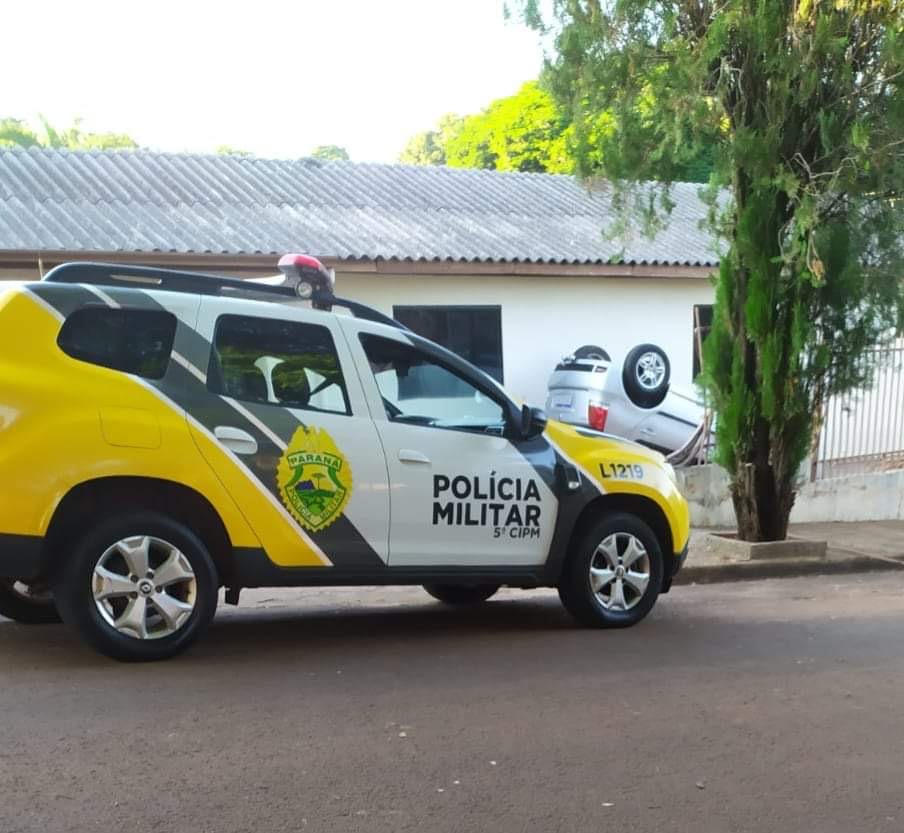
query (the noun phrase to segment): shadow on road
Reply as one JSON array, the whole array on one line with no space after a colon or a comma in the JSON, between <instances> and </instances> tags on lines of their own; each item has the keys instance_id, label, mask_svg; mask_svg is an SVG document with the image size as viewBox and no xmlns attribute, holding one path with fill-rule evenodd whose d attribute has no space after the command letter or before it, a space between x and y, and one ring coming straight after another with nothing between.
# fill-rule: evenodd
<instances>
[{"instance_id":1,"label":"shadow on road","mask_svg":"<svg viewBox=\"0 0 904 833\"><path fill-rule=\"evenodd\" d=\"M338 660L383 649L392 650L438 650L453 644L460 649L494 650L538 637L536 633L576 630L575 624L555 598L500 599L477 607L449 608L435 603L377 606L312 607L310 602L300 602L298 606L231 608L221 607L210 629L189 652L193 662L235 657L293 655L300 652L313 658L330 656ZM60 663L86 665L107 662L82 645L77 636L65 626L22 626L0 618L0 665L52 666Z\"/></svg>"}]
</instances>

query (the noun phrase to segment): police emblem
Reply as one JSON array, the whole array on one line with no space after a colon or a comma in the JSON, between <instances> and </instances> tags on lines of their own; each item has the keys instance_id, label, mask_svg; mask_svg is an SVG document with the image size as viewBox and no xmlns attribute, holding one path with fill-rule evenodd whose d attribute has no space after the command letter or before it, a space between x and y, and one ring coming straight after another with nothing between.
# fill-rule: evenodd
<instances>
[{"instance_id":1,"label":"police emblem","mask_svg":"<svg viewBox=\"0 0 904 833\"><path fill-rule=\"evenodd\" d=\"M352 474L349 464L326 431L319 428L301 426L296 432L278 464L277 477L280 494L285 505L294 518L304 527L312 531L320 531L334 522L342 512L351 496L352 484Z\"/></svg>"}]
</instances>

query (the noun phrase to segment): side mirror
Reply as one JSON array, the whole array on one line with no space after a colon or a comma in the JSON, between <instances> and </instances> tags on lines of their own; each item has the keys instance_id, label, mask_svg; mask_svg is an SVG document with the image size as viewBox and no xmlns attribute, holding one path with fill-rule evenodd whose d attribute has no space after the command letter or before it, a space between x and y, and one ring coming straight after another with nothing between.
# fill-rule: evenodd
<instances>
[{"instance_id":1,"label":"side mirror","mask_svg":"<svg viewBox=\"0 0 904 833\"><path fill-rule=\"evenodd\" d=\"M546 413L542 409L525 405L522 406L521 417L520 434L523 439L529 439L541 435L545 429L548 421Z\"/></svg>"}]
</instances>

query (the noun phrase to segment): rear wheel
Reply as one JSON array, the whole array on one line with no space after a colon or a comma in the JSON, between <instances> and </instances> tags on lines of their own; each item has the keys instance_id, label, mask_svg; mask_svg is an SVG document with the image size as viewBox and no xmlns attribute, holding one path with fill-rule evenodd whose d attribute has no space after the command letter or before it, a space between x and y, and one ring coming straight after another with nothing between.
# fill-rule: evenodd
<instances>
[{"instance_id":1,"label":"rear wheel","mask_svg":"<svg viewBox=\"0 0 904 833\"><path fill-rule=\"evenodd\" d=\"M607 351L600 347L595 345L585 345L574 351L573 355L575 359L587 359L599 361L612 361Z\"/></svg>"},{"instance_id":2,"label":"rear wheel","mask_svg":"<svg viewBox=\"0 0 904 833\"><path fill-rule=\"evenodd\" d=\"M635 405L642 408L652 408L660 405L668 392L670 381L670 363L664 349L652 344L641 344L630 351L625 360L623 370L623 385L628 396Z\"/></svg>"},{"instance_id":3,"label":"rear wheel","mask_svg":"<svg viewBox=\"0 0 904 833\"><path fill-rule=\"evenodd\" d=\"M216 610L218 584L216 571L207 549L198 537L184 525L157 513L142 512L121 516L98 526L83 537L56 577L54 594L64 621L77 629L85 640L103 654L122 661L148 661L169 658L185 650L208 626Z\"/></svg>"},{"instance_id":4,"label":"rear wheel","mask_svg":"<svg viewBox=\"0 0 904 833\"><path fill-rule=\"evenodd\" d=\"M23 624L46 624L59 623L61 620L49 588L46 583L28 582L12 579L0 579L0 615Z\"/></svg>"},{"instance_id":5,"label":"rear wheel","mask_svg":"<svg viewBox=\"0 0 904 833\"><path fill-rule=\"evenodd\" d=\"M559 595L565 607L578 622L588 627L609 628L631 626L643 619L652 608L660 592L663 580L663 557L659 543L649 526L639 517L625 513L616 513L600 520L585 536L566 563L559 587Z\"/></svg>"},{"instance_id":6,"label":"rear wheel","mask_svg":"<svg viewBox=\"0 0 904 833\"><path fill-rule=\"evenodd\" d=\"M481 603L487 600L497 592L500 585L485 584L477 585L433 584L423 585L427 593L437 600L450 605L472 605Z\"/></svg>"}]
</instances>

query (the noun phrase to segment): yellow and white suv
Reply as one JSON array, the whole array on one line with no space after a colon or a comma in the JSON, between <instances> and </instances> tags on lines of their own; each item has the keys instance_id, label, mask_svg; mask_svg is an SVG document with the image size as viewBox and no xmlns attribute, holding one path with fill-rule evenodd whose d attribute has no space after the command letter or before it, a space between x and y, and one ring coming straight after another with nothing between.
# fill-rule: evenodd
<instances>
[{"instance_id":1,"label":"yellow and white suv","mask_svg":"<svg viewBox=\"0 0 904 833\"><path fill-rule=\"evenodd\" d=\"M141 267L80 263L58 266L41 282L0 289L0 614L24 622L65 621L101 652L122 660L160 659L181 652L212 620L221 586L234 604L242 587L401 584L422 584L436 599L454 604L483 602L501 586L556 586L567 609L585 626L621 627L643 619L682 564L688 542L688 513L670 468L656 452L585 429L547 421L541 411L516 404L495 381L463 360L371 309L333 296L329 274L315 259L294 254L280 260L283 282L256 282Z\"/></svg>"}]
</instances>

